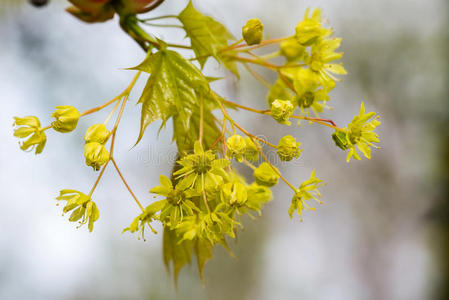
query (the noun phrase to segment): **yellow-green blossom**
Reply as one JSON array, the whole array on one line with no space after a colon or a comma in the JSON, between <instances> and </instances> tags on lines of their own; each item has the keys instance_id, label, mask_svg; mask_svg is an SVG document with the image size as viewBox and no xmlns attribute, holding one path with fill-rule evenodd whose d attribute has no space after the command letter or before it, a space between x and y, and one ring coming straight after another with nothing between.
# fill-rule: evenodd
<instances>
[{"instance_id":1,"label":"yellow-green blossom","mask_svg":"<svg viewBox=\"0 0 449 300\"><path fill-rule=\"evenodd\" d=\"M52 124L52 128L57 131L63 133L71 132L76 128L80 115L78 111L75 107L71 106L57 106L56 109L57 109L51 116L57 119Z\"/></svg>"},{"instance_id":2,"label":"yellow-green blossom","mask_svg":"<svg viewBox=\"0 0 449 300\"><path fill-rule=\"evenodd\" d=\"M91 126L87 129L87 130L84 138L86 143L95 142L102 144L105 144L109 138L111 134L111 133L106 127L104 124L95 124Z\"/></svg>"},{"instance_id":3,"label":"yellow-green blossom","mask_svg":"<svg viewBox=\"0 0 449 300\"><path fill-rule=\"evenodd\" d=\"M152 193L166 197L163 201L164 205L161 210L159 218L162 221L169 221L168 225L173 228L178 225L178 223L182 221L184 216L188 216L193 215L194 211L198 211L198 209L192 201L194 197L199 197L201 194L193 190L184 190L180 188L180 185L174 187L171 181L168 177L161 175L159 180L161 185L155 187L150 190L150 193Z\"/></svg>"},{"instance_id":4,"label":"yellow-green blossom","mask_svg":"<svg viewBox=\"0 0 449 300\"><path fill-rule=\"evenodd\" d=\"M258 44L262 41L263 37L263 29L264 27L260 20L256 18L247 21L247 23L242 28L242 35L245 41L248 45L253 45Z\"/></svg>"},{"instance_id":5,"label":"yellow-green blossom","mask_svg":"<svg viewBox=\"0 0 449 300\"><path fill-rule=\"evenodd\" d=\"M245 137L244 139L245 141L245 145L244 158L247 160L255 162L258 161L259 157L259 151L260 147L259 143L255 140L253 140L249 137Z\"/></svg>"},{"instance_id":6,"label":"yellow-green blossom","mask_svg":"<svg viewBox=\"0 0 449 300\"><path fill-rule=\"evenodd\" d=\"M246 143L244 138L240 135L235 134L229 137L226 142L227 151L227 155L232 158L233 158L240 163L243 159L245 154L246 147Z\"/></svg>"},{"instance_id":7,"label":"yellow-green blossom","mask_svg":"<svg viewBox=\"0 0 449 300\"><path fill-rule=\"evenodd\" d=\"M301 183L300 187L296 190L292 200L291 205L288 211L291 219L293 217L293 213L297 210L298 215L301 217L302 211L305 208L311 210L315 210L315 208L308 205L306 201L313 199L314 200L321 204L322 202L318 199L321 195L317 188L324 185L323 181L315 177L315 170L313 170L309 179Z\"/></svg>"},{"instance_id":8,"label":"yellow-green blossom","mask_svg":"<svg viewBox=\"0 0 449 300\"><path fill-rule=\"evenodd\" d=\"M296 138L295 138L290 135L288 135L281 138L277 146L277 153L279 157L282 161L290 161L294 158L299 158L300 155L302 151L299 147L302 143L296 142Z\"/></svg>"},{"instance_id":9,"label":"yellow-green blossom","mask_svg":"<svg viewBox=\"0 0 449 300\"><path fill-rule=\"evenodd\" d=\"M312 71L319 75L319 78L323 86L327 89L332 89L335 85L335 81L339 80L333 75L343 75L347 74L347 73L342 64L333 63L331 62L342 58L343 52L336 53L335 50L339 48L341 43L341 38L335 38L329 39L322 40L312 46L311 54L306 61Z\"/></svg>"},{"instance_id":10,"label":"yellow-green blossom","mask_svg":"<svg viewBox=\"0 0 449 300\"><path fill-rule=\"evenodd\" d=\"M125 228L123 232L129 231L133 233L138 231L138 239L142 238L145 240L144 234L145 230L145 225L149 225L148 226L155 235L158 232L151 226L151 222L157 219L157 213L161 211L161 210L165 205L165 200L161 200L152 203L145 208L143 212L136 217L132 222L129 227Z\"/></svg>"},{"instance_id":11,"label":"yellow-green blossom","mask_svg":"<svg viewBox=\"0 0 449 300\"><path fill-rule=\"evenodd\" d=\"M255 169L253 175L257 183L260 185L271 187L277 184L279 179L279 172L274 166L270 166L267 162L263 162Z\"/></svg>"},{"instance_id":12,"label":"yellow-green blossom","mask_svg":"<svg viewBox=\"0 0 449 300\"><path fill-rule=\"evenodd\" d=\"M289 62L291 62L299 60L305 60L305 59L308 55L308 54L305 47L298 42L295 38L289 38L280 43L280 54L284 56L287 60Z\"/></svg>"},{"instance_id":13,"label":"yellow-green blossom","mask_svg":"<svg viewBox=\"0 0 449 300\"><path fill-rule=\"evenodd\" d=\"M69 218L69 222L77 222L80 224L78 227L82 226L84 224L88 223L88 228L91 233L93 229L93 223L99 219L99 211L96 204L91 200L90 196L83 193L75 190L66 189L60 191L60 195L56 199L59 201L66 201L66 204L63 209L63 214L73 210Z\"/></svg>"},{"instance_id":14,"label":"yellow-green blossom","mask_svg":"<svg viewBox=\"0 0 449 300\"><path fill-rule=\"evenodd\" d=\"M231 205L241 205L245 204L248 198L247 191L245 185L240 182L236 181L234 182L229 182L223 185L221 189L221 198L224 203Z\"/></svg>"},{"instance_id":15,"label":"yellow-green blossom","mask_svg":"<svg viewBox=\"0 0 449 300\"><path fill-rule=\"evenodd\" d=\"M329 109L331 108L325 104L330 98L328 95L328 90L322 87L320 83L319 76L309 68L308 69L300 68L292 69L287 72L284 73L288 78L292 80L296 92L295 101L299 108L300 107L302 113L307 113L305 114L310 115L310 111L311 109L317 118L322 111L323 113L323 109Z\"/></svg>"},{"instance_id":16,"label":"yellow-green blossom","mask_svg":"<svg viewBox=\"0 0 449 300\"><path fill-rule=\"evenodd\" d=\"M14 122L13 126L15 126L14 133L15 137L23 139L29 137L28 139L21 142L20 144L20 148L25 151L30 150L31 151L35 150L35 154L38 154L42 152L46 143L46 136L38 118L33 116L29 116L21 118L17 117L14 117L15 122Z\"/></svg>"},{"instance_id":17,"label":"yellow-green blossom","mask_svg":"<svg viewBox=\"0 0 449 300\"><path fill-rule=\"evenodd\" d=\"M182 168L172 174L177 177L175 178L180 180L178 184L183 189L192 188L199 192L200 192L210 187L214 187L223 182L223 178L228 177L224 169L226 167L230 164L230 161L226 159L218 159L212 150L204 151L200 143L197 140L194 145L194 154L187 155L181 158L178 162L182 167Z\"/></svg>"},{"instance_id":18,"label":"yellow-green blossom","mask_svg":"<svg viewBox=\"0 0 449 300\"><path fill-rule=\"evenodd\" d=\"M271 103L271 111L270 113L273 118L281 124L290 125L292 124L289 120L289 119L292 114L294 110L294 107L290 100L283 100L277 99Z\"/></svg>"},{"instance_id":19,"label":"yellow-green blossom","mask_svg":"<svg viewBox=\"0 0 449 300\"><path fill-rule=\"evenodd\" d=\"M107 162L108 162L110 158L109 153L103 145L97 142L90 142L85 144L84 151L84 155L86 159L86 165L93 167L94 170L97 171Z\"/></svg>"},{"instance_id":20,"label":"yellow-green blossom","mask_svg":"<svg viewBox=\"0 0 449 300\"><path fill-rule=\"evenodd\" d=\"M313 44L319 40L331 34L331 30L326 28L322 27L322 23L321 10L319 9L314 9L311 16L309 17L310 9L306 9L305 14L303 20L299 22L296 28L296 36L295 34L296 39L301 45L305 46L309 46Z\"/></svg>"},{"instance_id":21,"label":"yellow-green blossom","mask_svg":"<svg viewBox=\"0 0 449 300\"><path fill-rule=\"evenodd\" d=\"M364 103L362 102L359 114L353 118L346 129L346 136L347 146L349 150L347 157L347 162L349 162L352 156L353 157L358 160L361 159L356 150L356 146L363 154L366 158L371 159L371 150L370 146L376 148L380 148L373 143L378 143L380 142L378 134L374 132L375 128L380 125L379 116L374 112L365 113Z\"/></svg>"}]
</instances>

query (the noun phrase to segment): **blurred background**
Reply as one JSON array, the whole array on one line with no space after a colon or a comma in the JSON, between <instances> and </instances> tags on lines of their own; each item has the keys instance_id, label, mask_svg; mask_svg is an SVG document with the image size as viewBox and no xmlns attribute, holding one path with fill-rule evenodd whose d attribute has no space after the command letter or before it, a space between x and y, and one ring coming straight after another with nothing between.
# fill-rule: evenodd
<instances>
[{"instance_id":1,"label":"blurred background","mask_svg":"<svg viewBox=\"0 0 449 300\"><path fill-rule=\"evenodd\" d=\"M244 220L245 229L231 245L239 259L233 259L219 247L205 269L207 285L203 288L194 264L182 270L177 293L162 263L161 235L147 235L147 242L138 241L135 235L120 233L138 213L138 208L111 167L94 195L102 214L92 234L85 228L77 229L63 217L54 200L60 189L70 188L87 191L97 176L84 164L82 136L88 126L104 117L104 113L84 118L74 134L64 135L49 131L46 150L38 156L20 151L12 132L13 116L37 115L45 125L51 121L50 115L56 105L73 105L82 111L105 102L122 91L134 75L123 69L138 64L145 56L139 47L118 28L117 20L93 25L82 23L65 12L68 1L54 1L39 10L20 0L0 0L0 139L0 188L1 192L0 227L0 299L267 299L449 299L449 107L446 102L448 93L448 3L443 0L386 0L368 1L346 0L285 0L279 1L257 0L195 1L197 8L221 21L237 36L247 19L257 17L264 23L266 37L278 37L292 34L306 7L321 7L337 35L343 38L344 63L349 73L333 92L330 104L336 109L325 114L341 126L348 123L358 112L361 100L365 101L368 110L378 112L383 120L379 131L382 150L374 151L372 160L345 162L346 155L333 145L329 130L304 123L301 128L293 127L286 129L260 116L237 112L233 114L251 132L265 135L276 143L280 135L293 134L304 146L303 156L293 164L278 164L287 177L298 183L307 178L312 168L317 168L317 176L329 183L322 189L324 203L315 212L305 212L303 222L287 217L291 191L281 184L274 189L275 199L266 207L259 221ZM170 125L157 139L158 123L150 126L142 142L131 150L137 136L140 106L128 105L118 133L116 159L129 183L142 201L148 203L152 200L148 190L157 184L159 174L169 175L175 147L171 143ZM257 107L264 108L266 90L243 70L241 81L237 82L215 64L209 63L206 69L209 75L223 75L227 78L213 87L233 100ZM179 13L186 4L186 0L169 0L147 16ZM182 42L183 32L175 30L154 28L154 33L170 41ZM135 103L145 80L140 80L131 97ZM275 80L274 74L260 70L265 78Z\"/></svg>"}]
</instances>

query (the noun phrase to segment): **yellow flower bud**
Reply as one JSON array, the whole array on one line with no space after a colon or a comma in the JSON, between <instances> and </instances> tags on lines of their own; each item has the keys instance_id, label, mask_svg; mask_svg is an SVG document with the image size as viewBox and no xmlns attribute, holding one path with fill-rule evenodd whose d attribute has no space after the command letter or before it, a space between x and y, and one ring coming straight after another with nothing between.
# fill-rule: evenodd
<instances>
[{"instance_id":1,"label":"yellow flower bud","mask_svg":"<svg viewBox=\"0 0 449 300\"><path fill-rule=\"evenodd\" d=\"M263 38L263 29L264 27L260 20L256 18L247 21L246 25L242 27L242 35L244 39L248 45L253 45L261 43L261 42Z\"/></svg>"},{"instance_id":2,"label":"yellow flower bud","mask_svg":"<svg viewBox=\"0 0 449 300\"><path fill-rule=\"evenodd\" d=\"M100 168L102 166L108 161L110 157L108 152L105 147L101 144L97 142L91 142L86 144L84 148L84 155L86 159L86 165L93 167L94 170L98 171Z\"/></svg>"},{"instance_id":3,"label":"yellow flower bud","mask_svg":"<svg viewBox=\"0 0 449 300\"><path fill-rule=\"evenodd\" d=\"M305 47L300 44L297 40L293 38L290 38L280 43L280 51L283 56L288 60L286 61L293 61L303 59L307 56L307 52Z\"/></svg>"},{"instance_id":4,"label":"yellow flower bud","mask_svg":"<svg viewBox=\"0 0 449 300\"><path fill-rule=\"evenodd\" d=\"M35 150L35 154L38 154L42 152L46 143L46 136L43 130L40 126L40 122L38 118L33 116L30 116L22 118L14 117L15 121L13 125L17 127L14 131L14 136L20 138L25 138L31 135L28 139L24 141L20 144L20 148L25 151L30 150L30 151Z\"/></svg>"},{"instance_id":5,"label":"yellow flower bud","mask_svg":"<svg viewBox=\"0 0 449 300\"><path fill-rule=\"evenodd\" d=\"M111 133L106 127L104 124L95 124L91 126L90 126L86 132L85 137L85 139L84 137L86 143L95 142L102 144L106 143L111 134Z\"/></svg>"},{"instance_id":6,"label":"yellow flower bud","mask_svg":"<svg viewBox=\"0 0 449 300\"><path fill-rule=\"evenodd\" d=\"M251 138L247 137L244 138L246 147L245 146L244 156L247 160L256 162L259 158L258 144L257 141L253 141Z\"/></svg>"},{"instance_id":7,"label":"yellow flower bud","mask_svg":"<svg viewBox=\"0 0 449 300\"><path fill-rule=\"evenodd\" d=\"M76 128L80 115L78 111L75 107L71 106L57 106L56 109L57 109L51 116L57 119L53 123L52 121L52 126L54 130L63 133L71 132Z\"/></svg>"},{"instance_id":8,"label":"yellow flower bud","mask_svg":"<svg viewBox=\"0 0 449 300\"><path fill-rule=\"evenodd\" d=\"M246 145L245 140L242 136L238 135L233 135L227 139L226 144L228 151L228 155L233 158L237 161L241 162L245 153Z\"/></svg>"},{"instance_id":9,"label":"yellow flower bud","mask_svg":"<svg viewBox=\"0 0 449 300\"><path fill-rule=\"evenodd\" d=\"M294 107L290 100L283 100L277 99L271 103L271 116L277 121L282 124L289 125L292 123L288 120L292 114L294 110Z\"/></svg>"},{"instance_id":10,"label":"yellow flower bud","mask_svg":"<svg viewBox=\"0 0 449 300\"><path fill-rule=\"evenodd\" d=\"M296 138L292 137L291 135L287 135L287 136L282 137L277 146L277 153L282 161L290 161L294 158L298 158L300 155L302 151L299 147L302 143L296 142Z\"/></svg>"},{"instance_id":11,"label":"yellow flower bud","mask_svg":"<svg viewBox=\"0 0 449 300\"><path fill-rule=\"evenodd\" d=\"M256 170L255 169L253 175L257 183L261 185L270 187L276 185L278 182L279 177L278 172L276 168L271 166L266 162L261 163L259 166ZM272 169L275 168L275 170Z\"/></svg>"},{"instance_id":12,"label":"yellow flower bud","mask_svg":"<svg viewBox=\"0 0 449 300\"><path fill-rule=\"evenodd\" d=\"M244 204L247 200L248 197L247 192L245 187L242 183L238 182L230 182L223 185L221 191L222 199L227 203L231 204L231 205L235 204L240 205Z\"/></svg>"}]
</instances>

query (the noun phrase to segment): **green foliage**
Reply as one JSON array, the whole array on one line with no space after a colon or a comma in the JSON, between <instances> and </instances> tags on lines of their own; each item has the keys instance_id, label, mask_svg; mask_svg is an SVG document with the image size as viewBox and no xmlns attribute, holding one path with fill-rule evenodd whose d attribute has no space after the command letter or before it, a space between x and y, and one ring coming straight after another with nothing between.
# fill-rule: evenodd
<instances>
[{"instance_id":1,"label":"green foliage","mask_svg":"<svg viewBox=\"0 0 449 300\"><path fill-rule=\"evenodd\" d=\"M226 27L211 17L203 15L203 14L194 8L192 1L189 1L187 7L180 13L178 17L184 27L186 34L190 39L192 49L197 57L202 68L210 55L219 61L220 61L219 52L227 46L229 40L233 39L233 36L227 31Z\"/></svg>"},{"instance_id":2,"label":"green foliage","mask_svg":"<svg viewBox=\"0 0 449 300\"><path fill-rule=\"evenodd\" d=\"M151 54L138 66L133 68L151 74L139 100L142 104L141 125L138 141L141 139L147 126L155 120L161 119L164 125L169 118L175 115L177 116L177 121L182 123L185 128L189 128L192 115L198 108L198 98L203 97L209 92L209 88L208 81L196 67L178 53L167 49L161 49L156 54Z\"/></svg>"}]
</instances>

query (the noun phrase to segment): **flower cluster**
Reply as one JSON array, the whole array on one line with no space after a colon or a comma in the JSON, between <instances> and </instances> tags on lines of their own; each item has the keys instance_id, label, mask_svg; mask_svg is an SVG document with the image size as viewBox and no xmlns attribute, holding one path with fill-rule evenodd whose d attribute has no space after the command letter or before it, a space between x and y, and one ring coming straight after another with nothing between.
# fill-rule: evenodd
<instances>
[{"instance_id":1,"label":"flower cluster","mask_svg":"<svg viewBox=\"0 0 449 300\"><path fill-rule=\"evenodd\" d=\"M321 195L317 188L323 185L323 181L315 177L315 170L313 170L311 174L309 179L301 183L301 185L296 190L292 199L291 205L288 212L291 219L293 216L293 214L296 210L300 218L304 208L311 210L315 210L315 208L308 205L306 201L313 199L320 204L322 203L319 199Z\"/></svg>"},{"instance_id":2,"label":"flower cluster","mask_svg":"<svg viewBox=\"0 0 449 300\"><path fill-rule=\"evenodd\" d=\"M234 238L240 223L236 218L251 211L259 213L264 204L271 200L272 196L270 190L262 184L273 186L276 182L269 176L273 176L271 172L264 170L254 174L256 181L250 185L230 167L230 161L225 158L217 158L217 154L210 150L204 151L202 145L197 141L194 147L194 153L186 155L178 161L180 169L172 174L175 176L172 180L165 176L160 176L160 185L153 188L149 192L165 198L151 204L145 208L144 212L135 218L131 225L124 231L139 232L139 237L143 237L145 224L154 232L151 225L152 221L157 220L161 222L164 227L174 231L180 236L181 240L206 240L213 244L225 242L225 235ZM262 177L264 181L260 181L258 177Z\"/></svg>"},{"instance_id":3,"label":"flower cluster","mask_svg":"<svg viewBox=\"0 0 449 300\"><path fill-rule=\"evenodd\" d=\"M111 133L104 124L94 124L86 131L84 139L85 141L84 154L86 161L86 165L91 166L96 172L105 164L109 161L110 157L108 152L104 145L110 137Z\"/></svg>"}]
</instances>

